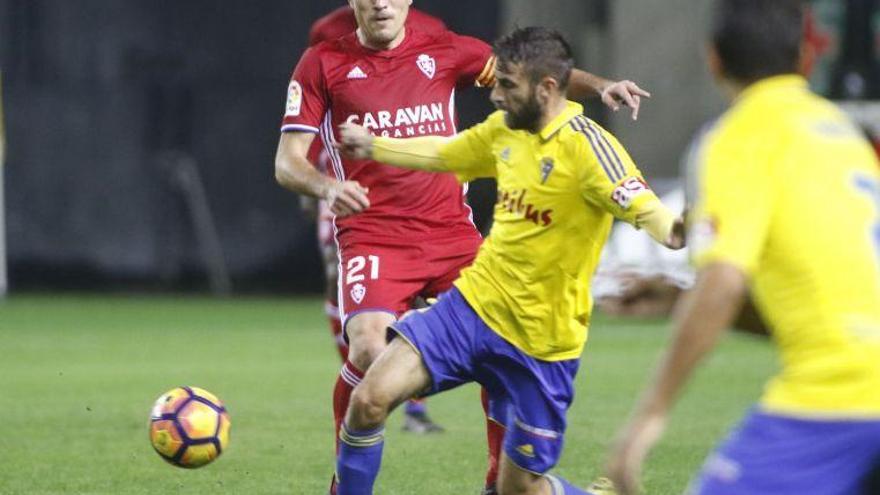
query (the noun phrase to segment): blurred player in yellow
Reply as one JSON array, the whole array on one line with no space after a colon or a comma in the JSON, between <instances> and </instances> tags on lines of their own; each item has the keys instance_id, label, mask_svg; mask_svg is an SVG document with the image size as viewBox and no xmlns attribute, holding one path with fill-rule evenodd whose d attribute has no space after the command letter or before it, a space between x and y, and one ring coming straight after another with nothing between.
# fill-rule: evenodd
<instances>
[{"instance_id":1,"label":"blurred player in yellow","mask_svg":"<svg viewBox=\"0 0 880 495\"><path fill-rule=\"evenodd\" d=\"M341 432L337 468L339 495L371 495L382 456L384 420L394 407L414 395L436 393L476 380L488 391L490 416L507 427L497 489L499 494L535 494L580 495L588 493L549 473L561 454L567 411L573 399L573 382L586 339L591 310L589 283L615 216L646 230L655 240L680 248L681 238L674 235L675 216L657 199L622 146L610 134L583 115L582 105L565 100L565 91L573 64L570 48L559 34L543 28L524 28L496 42L496 83L490 96L498 110L480 124L452 137L431 136L406 139L375 137L365 128L349 123L341 125L342 150L354 158L369 158L397 166L455 174L461 183L484 176L497 179L498 196L493 227L473 263L435 305L391 325L397 336L355 389Z\"/></svg>"},{"instance_id":2,"label":"blurred player in yellow","mask_svg":"<svg viewBox=\"0 0 880 495\"><path fill-rule=\"evenodd\" d=\"M678 307L675 337L611 456L607 470L623 494L636 493L642 459L661 435L671 406L689 376L732 320L746 292L750 290L780 352L782 371L767 384L763 397L734 432L707 461L692 488L693 493L719 495L855 495L880 493L875 474L880 465L880 168L874 153L859 131L836 106L809 91L806 81L797 74L802 46L803 9L796 0L716 0L708 65L733 104L706 135L696 157L690 179L692 216L689 220L689 247L698 272L696 287Z\"/></svg>"}]
</instances>

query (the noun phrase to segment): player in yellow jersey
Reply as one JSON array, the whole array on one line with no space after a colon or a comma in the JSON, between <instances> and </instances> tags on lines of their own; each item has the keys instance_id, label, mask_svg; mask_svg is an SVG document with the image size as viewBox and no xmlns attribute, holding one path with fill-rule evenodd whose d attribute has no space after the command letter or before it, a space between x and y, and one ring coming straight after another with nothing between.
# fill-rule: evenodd
<instances>
[{"instance_id":1,"label":"player in yellow jersey","mask_svg":"<svg viewBox=\"0 0 880 495\"><path fill-rule=\"evenodd\" d=\"M674 215L659 202L618 140L583 115L582 106L566 100L564 94L573 63L570 48L560 34L541 28L519 29L495 44L497 82L490 97L499 110L480 124L456 136L397 139L373 137L366 129L352 124L342 125L342 149L354 158L370 158L393 165L455 174L461 182L484 176L497 178L498 196L492 229L474 262L433 307L392 324L398 337L373 365L355 391L341 433L337 467L339 495L371 494L381 458L383 424L391 409L413 395L444 391L475 380L489 391L491 416L507 427L498 485L499 494L587 494L556 476L546 474L560 458L567 410L573 398L573 381L585 341L592 307L588 285L615 216L644 229L656 240L679 248L682 242Z\"/></svg>"},{"instance_id":2,"label":"player in yellow jersey","mask_svg":"<svg viewBox=\"0 0 880 495\"><path fill-rule=\"evenodd\" d=\"M802 43L803 7L795 0L716 0L708 66L733 102L730 108L705 135L690 178L692 210L688 239L698 276L695 289L679 307L673 341L618 442L607 469L623 494L635 493L642 460L663 431L669 410L686 380L731 321L746 291L750 289L780 351L782 371L767 384L763 397L734 432L707 461L692 487L692 493L718 495L864 495L880 493L876 477L880 468L880 165L861 133L833 104L810 92L804 79L796 75Z\"/></svg>"}]
</instances>

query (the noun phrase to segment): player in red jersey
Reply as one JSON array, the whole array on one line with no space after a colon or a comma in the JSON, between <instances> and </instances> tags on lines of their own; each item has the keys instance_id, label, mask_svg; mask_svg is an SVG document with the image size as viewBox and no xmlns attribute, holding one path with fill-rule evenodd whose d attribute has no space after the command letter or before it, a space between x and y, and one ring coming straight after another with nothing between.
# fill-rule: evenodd
<instances>
[{"instance_id":1,"label":"player in red jersey","mask_svg":"<svg viewBox=\"0 0 880 495\"><path fill-rule=\"evenodd\" d=\"M314 46L302 56L291 79L276 162L276 178L281 185L296 192L325 199L335 217L334 230L339 252L339 307L350 348L334 392L334 411L337 429L344 416L351 392L372 362L386 346L386 327L411 306L417 296L431 297L449 288L461 269L471 263L482 240L471 220L463 189L453 176L398 169L376 162L342 159L334 148L337 127L344 122L356 122L377 134L395 137L454 134L456 130L455 91L472 86L491 86L494 82L494 58L489 44L444 30L419 30L404 25L412 0L348 0L357 21L358 31ZM613 83L577 70L571 79L569 95L576 99L600 93L605 103L617 109L617 96L632 108L635 118L643 91L629 81ZM320 173L309 162L306 153L318 133L329 153L333 178ZM486 486L494 484L503 429L489 421L490 465Z\"/></svg>"},{"instance_id":2,"label":"player in red jersey","mask_svg":"<svg viewBox=\"0 0 880 495\"><path fill-rule=\"evenodd\" d=\"M325 283L325 312L336 347L343 363L348 359L348 345L343 336L341 320L338 307L338 291L337 286L339 262L333 229L333 216L326 201L304 195L300 199L301 209L316 220L319 247L324 265ZM313 23L309 33L309 47L324 41L334 40L354 32L357 28L356 19L352 9L347 5L336 9ZM405 409L404 431L416 433L427 433L440 432L444 429L432 421L428 415L424 399L407 401ZM446 31L446 26L443 21L413 8L405 20L407 26L426 31ZM325 151L321 139L314 139L307 158L321 171L328 173L331 167L329 154Z\"/></svg>"}]
</instances>

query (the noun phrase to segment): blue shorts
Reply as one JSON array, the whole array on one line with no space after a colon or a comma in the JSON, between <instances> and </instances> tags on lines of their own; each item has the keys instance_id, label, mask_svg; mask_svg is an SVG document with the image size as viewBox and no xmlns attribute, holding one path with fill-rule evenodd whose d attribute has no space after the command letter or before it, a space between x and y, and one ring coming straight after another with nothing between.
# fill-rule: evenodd
<instances>
[{"instance_id":1,"label":"blue shorts","mask_svg":"<svg viewBox=\"0 0 880 495\"><path fill-rule=\"evenodd\" d=\"M870 495L880 493L880 488L877 484L880 465L880 420L809 420L770 414L756 410L750 413L741 424L706 462L690 493L708 495L794 495L798 494L821 495Z\"/></svg>"},{"instance_id":2,"label":"blue shorts","mask_svg":"<svg viewBox=\"0 0 880 495\"><path fill-rule=\"evenodd\" d=\"M505 340L487 326L468 304L457 288L453 288L441 296L438 302L425 311L414 313L393 325L393 329L418 351L432 378L431 394L476 381L488 391L491 417L507 427L504 443L505 454L519 467L537 474L542 474L550 470L558 461L562 449L567 410L572 402L574 394L573 381L579 365L579 359L560 361L541 361L526 354Z\"/></svg>"}]
</instances>

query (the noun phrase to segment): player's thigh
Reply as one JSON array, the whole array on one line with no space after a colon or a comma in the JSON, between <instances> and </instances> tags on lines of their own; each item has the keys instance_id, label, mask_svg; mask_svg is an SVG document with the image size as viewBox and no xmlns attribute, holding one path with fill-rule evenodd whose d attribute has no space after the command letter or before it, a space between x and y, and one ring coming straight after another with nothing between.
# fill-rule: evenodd
<instances>
[{"instance_id":1,"label":"player's thigh","mask_svg":"<svg viewBox=\"0 0 880 495\"><path fill-rule=\"evenodd\" d=\"M355 409L350 412L354 423L371 423L377 420L384 420L385 414L404 401L421 393L430 386L431 380L420 356L411 345L402 339L394 339L388 347L370 367L364 378L355 390L352 400Z\"/></svg>"},{"instance_id":2,"label":"player's thigh","mask_svg":"<svg viewBox=\"0 0 880 495\"><path fill-rule=\"evenodd\" d=\"M349 318L345 324L345 330L353 360L357 360L359 354L365 354L366 363L354 363L369 365L386 347L388 328L396 319L395 315L387 312L379 311L363 311Z\"/></svg>"},{"instance_id":3,"label":"player's thigh","mask_svg":"<svg viewBox=\"0 0 880 495\"><path fill-rule=\"evenodd\" d=\"M880 453L880 421L848 421L810 420L786 417L753 411L715 452L708 458L690 490L690 494L713 495L736 495L746 493L753 495L773 495L785 493L808 493L812 495L850 495L868 493L860 489Z\"/></svg>"},{"instance_id":4,"label":"player's thigh","mask_svg":"<svg viewBox=\"0 0 880 495\"><path fill-rule=\"evenodd\" d=\"M413 312L392 326L397 335L396 340L404 340L418 352L430 377L431 383L429 394L445 391L475 380L474 365L481 359L474 344L478 341L483 331L487 328L457 289L453 289L441 295L437 302L428 308Z\"/></svg>"},{"instance_id":5,"label":"player's thigh","mask_svg":"<svg viewBox=\"0 0 880 495\"><path fill-rule=\"evenodd\" d=\"M579 364L577 360L548 362L532 358L494 334L490 336L493 353L479 365L478 379L490 390L490 396L500 396L498 389L503 388L507 411L494 411L496 415L502 415L507 428L504 443L504 450L509 459L523 470L539 474L547 473L558 461L562 451L564 435L567 426L566 415L574 396L574 380Z\"/></svg>"},{"instance_id":6,"label":"player's thigh","mask_svg":"<svg viewBox=\"0 0 880 495\"><path fill-rule=\"evenodd\" d=\"M549 493L549 485L542 475L525 470L512 461L506 453L502 453L499 471L497 486L500 495L535 495Z\"/></svg>"}]
</instances>

